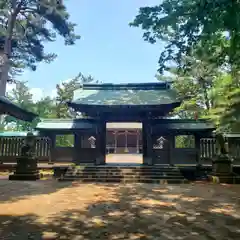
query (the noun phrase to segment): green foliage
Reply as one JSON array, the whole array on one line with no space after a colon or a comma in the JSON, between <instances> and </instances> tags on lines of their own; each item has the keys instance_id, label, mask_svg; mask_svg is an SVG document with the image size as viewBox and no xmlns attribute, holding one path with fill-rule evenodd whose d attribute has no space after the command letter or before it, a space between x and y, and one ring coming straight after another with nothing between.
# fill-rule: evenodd
<instances>
[{"instance_id":1,"label":"green foliage","mask_svg":"<svg viewBox=\"0 0 240 240\"><path fill-rule=\"evenodd\" d=\"M56 107L55 110L56 118L73 118L77 116L76 112L71 112L71 111L67 105L67 102L71 101L73 99L74 91L80 88L82 84L87 83L97 83L100 81L95 80L91 75L87 76L85 76L81 73L78 74L78 75L69 81L65 82L64 82L60 85L59 83L56 87L57 91L56 103ZM74 142L74 136L72 135L61 135L57 136L56 141L57 146L64 147L72 147Z\"/></svg>"},{"instance_id":2,"label":"green foliage","mask_svg":"<svg viewBox=\"0 0 240 240\"><path fill-rule=\"evenodd\" d=\"M173 86L178 91L179 97L183 100L183 104L174 112L180 117L193 117L196 112L200 118L211 118L216 124L219 130L240 131L240 78L239 74L240 66L240 1L216 0L194 0L190 1L182 0L163 0L159 5L152 7L144 7L140 9L138 14L130 25L136 27L140 27L144 30L143 39L151 43L155 43L159 40L165 43L164 50L160 55L159 62L159 72L171 71L174 82Z\"/></svg>"},{"instance_id":3,"label":"green foliage","mask_svg":"<svg viewBox=\"0 0 240 240\"><path fill-rule=\"evenodd\" d=\"M51 0L21 0L17 1L5 0L0 0L0 39L13 39L17 41L17 46L13 48L13 51L11 57L11 63L13 68L12 72L15 73L24 68L28 67L35 71L36 67L36 64L41 61L50 62L56 57L56 53L46 53L44 50L44 43L55 41L58 34L63 37L66 45L72 45L80 37L74 33L76 24L69 21L69 15L63 1Z\"/></svg>"},{"instance_id":4,"label":"green foliage","mask_svg":"<svg viewBox=\"0 0 240 240\"><path fill-rule=\"evenodd\" d=\"M79 89L83 83L88 83L92 82L97 83L92 76L84 76L83 74L79 73L76 77L68 81L56 86L57 90L57 97L52 99L49 95L37 101L33 101L33 97L28 86L27 87L27 82L17 82L14 89L8 94L8 98L22 108L26 110L31 111L35 113L39 116L34 122L30 123L18 120L10 116L6 116L4 122L2 126L2 130L8 124L12 123L13 127L12 131L25 131L32 130L37 124L41 118L68 118L74 117L75 112L70 112L69 108L66 103L67 102L72 100L74 90ZM63 144L65 146L71 146L68 144L73 141L71 136L62 136L58 139L59 144Z\"/></svg>"},{"instance_id":5,"label":"green foliage","mask_svg":"<svg viewBox=\"0 0 240 240\"><path fill-rule=\"evenodd\" d=\"M54 99L52 99L48 96L44 98L43 98L35 103L34 106L34 112L40 116L42 118L56 118L56 105Z\"/></svg>"},{"instance_id":6,"label":"green foliage","mask_svg":"<svg viewBox=\"0 0 240 240\"><path fill-rule=\"evenodd\" d=\"M213 107L210 111L210 116L215 122L218 127L223 130L226 131L236 132L240 130L240 88L235 86L235 82L230 74L225 74L215 80L211 93L213 100Z\"/></svg>"},{"instance_id":7,"label":"green foliage","mask_svg":"<svg viewBox=\"0 0 240 240\"><path fill-rule=\"evenodd\" d=\"M175 148L195 148L195 137L192 135L179 135L175 137Z\"/></svg>"},{"instance_id":8,"label":"green foliage","mask_svg":"<svg viewBox=\"0 0 240 240\"><path fill-rule=\"evenodd\" d=\"M26 110L31 111L39 115L40 118L52 118L56 117L56 108L54 100L49 97L46 97L36 102L33 101L33 97L28 86L27 87L27 82L18 82L15 84L15 88L9 93L8 94L8 98L15 103L20 107ZM32 123L30 123L13 118L15 117L10 116L6 116L4 125L11 123L15 125L13 130L22 131L26 131L31 130L36 126L39 121L39 119L35 119Z\"/></svg>"},{"instance_id":9,"label":"green foliage","mask_svg":"<svg viewBox=\"0 0 240 240\"><path fill-rule=\"evenodd\" d=\"M33 97L31 93L30 94L30 90L28 87L26 82L18 82L17 81L16 86L8 95L8 98L22 108L29 111L33 111L34 113L34 103L32 97ZM16 124L16 125L15 129L18 131L26 131L30 130L34 127L36 123L35 122L31 123L26 122L16 119L15 118L11 116L7 116L5 119L5 122L8 123L12 123Z\"/></svg>"},{"instance_id":10,"label":"green foliage","mask_svg":"<svg viewBox=\"0 0 240 240\"><path fill-rule=\"evenodd\" d=\"M197 59L193 57L188 57L188 61L192 68L186 69L181 69L171 68L170 70L171 76L169 77L173 83L173 88L177 91L179 99L183 100L181 106L174 110L174 114L182 118L195 118L197 113L199 118L208 115L208 112L212 105L212 100L209 95L209 91L211 88L215 79L219 74L211 65L206 62ZM157 79L161 80L161 75L156 75Z\"/></svg>"},{"instance_id":11,"label":"green foliage","mask_svg":"<svg viewBox=\"0 0 240 240\"><path fill-rule=\"evenodd\" d=\"M80 88L83 83L95 83L99 82L95 80L91 75L89 76L85 76L81 73L79 73L76 77L67 82L62 83L61 85L59 84L55 87L57 88L56 107L56 117L59 118L71 118L76 116L76 113L70 112L69 108L66 103L72 100L73 98L74 91Z\"/></svg>"},{"instance_id":12,"label":"green foliage","mask_svg":"<svg viewBox=\"0 0 240 240\"><path fill-rule=\"evenodd\" d=\"M73 147L74 145L74 135L70 134L68 135L57 135L56 138L56 146L59 147Z\"/></svg>"},{"instance_id":13,"label":"green foliage","mask_svg":"<svg viewBox=\"0 0 240 240\"><path fill-rule=\"evenodd\" d=\"M209 61L216 63L220 66L224 65L226 61L231 65L239 65L240 45L240 1L216 0L194 0L190 1L182 0L163 0L161 4L153 7L144 7L140 9L138 14L130 25L137 27L141 27L144 31L143 38L153 44L158 40L164 41L166 43L165 50L161 53L159 61L160 66L159 70L161 71L168 69L168 64L175 61L180 67L183 64L182 59L186 56L191 55L191 53L198 45L198 51L203 52L209 56ZM225 33L229 34L229 38L225 38Z\"/></svg>"}]
</instances>

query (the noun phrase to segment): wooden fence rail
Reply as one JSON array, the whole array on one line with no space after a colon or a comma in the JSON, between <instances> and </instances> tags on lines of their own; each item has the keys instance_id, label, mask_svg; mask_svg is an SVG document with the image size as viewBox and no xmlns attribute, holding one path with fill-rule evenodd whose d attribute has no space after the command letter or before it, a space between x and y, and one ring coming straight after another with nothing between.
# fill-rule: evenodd
<instances>
[{"instance_id":1,"label":"wooden fence rail","mask_svg":"<svg viewBox=\"0 0 240 240\"><path fill-rule=\"evenodd\" d=\"M16 162L16 157L20 156L21 148L24 142L25 137L0 137L0 162L7 163ZM202 138L200 141L200 159L201 163L206 164L211 164L211 160L216 154L216 139L212 138ZM39 162L46 162L50 161L51 151L51 140L47 137L37 137L36 144L36 157L38 157ZM228 139L227 142L228 142L229 154L234 160L234 164L240 165L240 138L235 138L233 139ZM58 159L51 159L55 162L58 162ZM60 163L63 161L59 159ZM65 159L69 162L70 160Z\"/></svg>"},{"instance_id":2,"label":"wooden fence rail","mask_svg":"<svg viewBox=\"0 0 240 240\"><path fill-rule=\"evenodd\" d=\"M203 163L210 163L212 158L215 156L216 156L216 139L214 138L202 138L200 141L200 158ZM233 160L234 161L233 163L237 165L240 165L240 139L238 138L226 138L225 140L227 144L228 148L229 155Z\"/></svg>"},{"instance_id":3,"label":"wooden fence rail","mask_svg":"<svg viewBox=\"0 0 240 240\"><path fill-rule=\"evenodd\" d=\"M20 156L21 150L22 145L24 144L25 137L0 137L0 161L4 163L7 162L16 162L16 157ZM36 142L36 156L39 160L40 161L49 161L50 156L51 142L49 138L45 137L37 137Z\"/></svg>"}]
</instances>

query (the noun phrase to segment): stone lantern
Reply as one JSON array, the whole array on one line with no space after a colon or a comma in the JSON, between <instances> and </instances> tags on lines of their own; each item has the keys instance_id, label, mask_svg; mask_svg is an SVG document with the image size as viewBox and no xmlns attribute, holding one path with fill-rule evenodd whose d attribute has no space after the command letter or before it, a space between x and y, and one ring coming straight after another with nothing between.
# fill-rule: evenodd
<instances>
[{"instance_id":1,"label":"stone lantern","mask_svg":"<svg viewBox=\"0 0 240 240\"><path fill-rule=\"evenodd\" d=\"M17 157L17 165L14 174L9 176L9 180L36 180L40 178L40 176L37 165L37 159L35 155L36 141L36 136L32 135L34 134L30 132L28 132L26 137L25 142L21 149L21 153L19 157Z\"/></svg>"}]
</instances>

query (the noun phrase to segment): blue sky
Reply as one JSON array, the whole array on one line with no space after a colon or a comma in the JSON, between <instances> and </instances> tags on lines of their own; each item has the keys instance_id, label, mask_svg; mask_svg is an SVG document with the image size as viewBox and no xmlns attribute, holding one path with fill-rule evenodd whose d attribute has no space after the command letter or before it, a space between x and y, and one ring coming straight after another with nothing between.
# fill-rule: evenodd
<instances>
[{"instance_id":1,"label":"blue sky","mask_svg":"<svg viewBox=\"0 0 240 240\"><path fill-rule=\"evenodd\" d=\"M30 88L41 89L46 93L50 93L55 88L56 84L75 76L80 72L87 75L90 74L95 78L106 83L110 82L114 83L135 82L150 82L155 81L154 75L156 74L158 58L163 46L159 43L155 45L145 42L142 38L142 29L129 27L128 23L131 22L141 6L152 5L158 4L160 0L104 0L100 1L94 0L65 0L72 21L78 24L76 31L81 35L81 39L73 46L65 46L62 39L58 38L56 42L45 45L47 50L59 54L56 60L50 64L41 63L35 72L27 71L20 78L29 82Z\"/></svg>"}]
</instances>

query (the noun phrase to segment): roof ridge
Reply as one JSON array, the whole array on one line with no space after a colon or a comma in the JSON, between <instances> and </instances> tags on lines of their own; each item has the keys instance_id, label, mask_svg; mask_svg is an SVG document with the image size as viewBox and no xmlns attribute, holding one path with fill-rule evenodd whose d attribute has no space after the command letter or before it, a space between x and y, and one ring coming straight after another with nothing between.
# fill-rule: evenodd
<instances>
[{"instance_id":1,"label":"roof ridge","mask_svg":"<svg viewBox=\"0 0 240 240\"><path fill-rule=\"evenodd\" d=\"M83 90L127 90L125 89L134 90L166 90L170 88L170 83L168 82L153 82L151 83L122 83L116 84L112 83L96 84L83 84L82 87Z\"/></svg>"},{"instance_id":2,"label":"roof ridge","mask_svg":"<svg viewBox=\"0 0 240 240\"><path fill-rule=\"evenodd\" d=\"M42 121L48 122L57 121L71 120L74 120L70 118L42 118L40 119L42 123Z\"/></svg>"},{"instance_id":3,"label":"roof ridge","mask_svg":"<svg viewBox=\"0 0 240 240\"><path fill-rule=\"evenodd\" d=\"M88 118L42 118L40 119L41 121L39 122L68 122L81 121L85 120L87 121L92 119Z\"/></svg>"}]
</instances>

